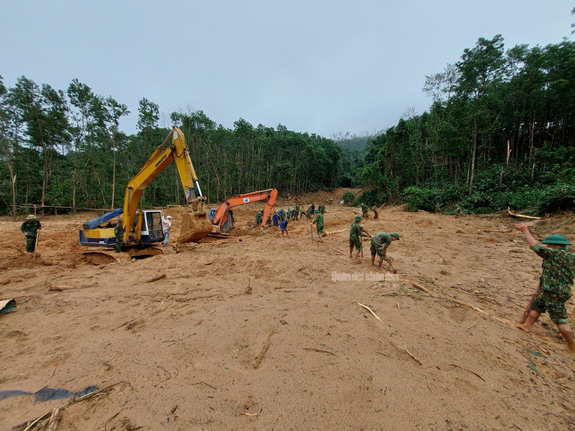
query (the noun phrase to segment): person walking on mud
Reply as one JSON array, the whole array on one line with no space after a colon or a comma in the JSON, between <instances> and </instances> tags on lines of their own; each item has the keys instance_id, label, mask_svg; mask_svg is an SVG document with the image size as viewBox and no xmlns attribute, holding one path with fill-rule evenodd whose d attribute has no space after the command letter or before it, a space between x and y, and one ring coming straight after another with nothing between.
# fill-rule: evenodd
<instances>
[{"instance_id":1,"label":"person walking on mud","mask_svg":"<svg viewBox=\"0 0 575 431\"><path fill-rule=\"evenodd\" d=\"M286 219L280 223L280 229L282 238L284 235L284 233L289 237L288 227L289 219Z\"/></svg>"},{"instance_id":2,"label":"person walking on mud","mask_svg":"<svg viewBox=\"0 0 575 431\"><path fill-rule=\"evenodd\" d=\"M361 203L361 207L362 213L363 218L368 218L368 208L366 204L365 203Z\"/></svg>"},{"instance_id":3,"label":"person walking on mud","mask_svg":"<svg viewBox=\"0 0 575 431\"><path fill-rule=\"evenodd\" d=\"M547 236L540 244L534 238L525 224L521 223L515 227L522 232L530 248L536 253L543 258L542 269L539 285L535 293L535 299L529 305L516 327L529 333L532 326L543 312L548 312L550 317L567 343L569 349L575 354L575 340L570 326L565 303L572 295L571 289L575 275L575 253L570 252L567 246L572 244L564 236L556 234Z\"/></svg>"},{"instance_id":4,"label":"person walking on mud","mask_svg":"<svg viewBox=\"0 0 575 431\"><path fill-rule=\"evenodd\" d=\"M392 241L400 240L400 237L398 233L394 233L390 234L386 232L380 232L372 237L370 247L371 257L371 261L372 265L375 265L375 259L376 253L379 257L379 261L378 268L382 269L382 264L384 260L390 264L394 273L396 272L392 265L391 261L386 255L387 248L391 245Z\"/></svg>"},{"instance_id":5,"label":"person walking on mud","mask_svg":"<svg viewBox=\"0 0 575 431\"><path fill-rule=\"evenodd\" d=\"M20 230L25 234L26 238L26 254L33 254L35 250L38 232L42 228L40 222L35 215L31 214L27 216L27 218L22 224Z\"/></svg>"},{"instance_id":6,"label":"person walking on mud","mask_svg":"<svg viewBox=\"0 0 575 431\"><path fill-rule=\"evenodd\" d=\"M318 242L323 242L323 238L322 237L323 235L324 221L319 209L315 209L315 217L311 224L316 224L316 228L318 236Z\"/></svg>"},{"instance_id":7,"label":"person walking on mud","mask_svg":"<svg viewBox=\"0 0 575 431\"><path fill-rule=\"evenodd\" d=\"M354 218L354 222L351 224L349 237L350 253L350 258L352 258L353 249L356 248L355 260L357 259L362 248L361 236L362 238L370 235L363 232L363 227L358 223L362 221L362 217L358 215Z\"/></svg>"},{"instance_id":8,"label":"person walking on mud","mask_svg":"<svg viewBox=\"0 0 575 431\"><path fill-rule=\"evenodd\" d=\"M116 237L115 248L115 252L119 254L122 250L122 248L124 240L124 233L123 220L120 216L116 225L114 229L115 239Z\"/></svg>"}]
</instances>

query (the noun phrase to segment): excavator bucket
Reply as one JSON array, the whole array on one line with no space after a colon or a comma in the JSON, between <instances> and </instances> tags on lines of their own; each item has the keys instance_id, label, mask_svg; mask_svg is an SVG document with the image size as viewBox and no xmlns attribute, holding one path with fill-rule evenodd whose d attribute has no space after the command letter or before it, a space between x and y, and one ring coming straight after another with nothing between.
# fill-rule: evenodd
<instances>
[{"instance_id":1,"label":"excavator bucket","mask_svg":"<svg viewBox=\"0 0 575 431\"><path fill-rule=\"evenodd\" d=\"M212 225L207 216L206 212L188 212L182 217L180 233L177 242L181 244L192 242L196 242L208 236L212 231Z\"/></svg>"}]
</instances>

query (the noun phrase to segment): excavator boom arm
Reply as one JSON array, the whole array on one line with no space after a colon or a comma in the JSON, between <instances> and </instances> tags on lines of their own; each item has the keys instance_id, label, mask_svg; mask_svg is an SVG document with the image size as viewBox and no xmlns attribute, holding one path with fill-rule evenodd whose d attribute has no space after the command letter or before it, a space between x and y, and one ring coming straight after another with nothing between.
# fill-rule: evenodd
<instances>
[{"instance_id":1,"label":"excavator boom arm","mask_svg":"<svg viewBox=\"0 0 575 431\"><path fill-rule=\"evenodd\" d=\"M126 226L124 239L129 240L130 236L138 239L141 226L141 220L136 220L136 211L142 194L146 188L171 162L175 161L182 185L184 189L187 202L195 210L194 206L202 195L198 179L191 160L184 135L179 128L175 127L161 145L159 145L151 156L141 169L127 184L125 191L123 211L124 225ZM165 147L171 138L171 145ZM199 200L203 204L205 198Z\"/></svg>"},{"instance_id":2,"label":"excavator boom arm","mask_svg":"<svg viewBox=\"0 0 575 431\"><path fill-rule=\"evenodd\" d=\"M278 191L275 189L269 189L248 193L240 194L229 198L217 207L212 223L213 224L221 227L225 223L227 211L235 206L266 200L266 205L263 217L262 226L264 226L271 212L276 205Z\"/></svg>"}]
</instances>

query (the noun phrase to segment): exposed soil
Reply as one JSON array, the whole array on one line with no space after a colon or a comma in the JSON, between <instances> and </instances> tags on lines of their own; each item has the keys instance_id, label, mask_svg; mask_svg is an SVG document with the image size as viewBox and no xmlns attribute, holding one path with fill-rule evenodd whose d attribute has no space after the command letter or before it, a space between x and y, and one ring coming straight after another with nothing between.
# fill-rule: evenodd
<instances>
[{"instance_id":1,"label":"exposed soil","mask_svg":"<svg viewBox=\"0 0 575 431\"><path fill-rule=\"evenodd\" d=\"M323 245L312 239L309 221L291 222L287 239L274 227L263 233L252 225L258 203L235 209L236 228L228 238L207 238L196 244L164 247L164 255L132 261L126 253L119 254L119 263L92 265L85 262L77 233L82 223L96 214L43 217L37 257L25 254L20 220L0 219L0 299L16 299L16 312L0 315L0 429L8 430L66 403L70 399L35 400L34 393L44 388L63 389L66 394L78 393L91 386L109 390L66 407L57 430L559 430L575 429L574 378L575 359L546 314L528 335L513 327L538 283L541 261L527 246L520 232L512 227L519 221L502 215L457 217L406 211L404 207L383 208L378 219L365 222L368 232L399 232L402 240L393 242L388 252L399 272L399 277L371 266L368 240L363 259L349 259L348 229L357 209L337 205L344 191L298 198L300 205L326 203L325 228L328 234ZM556 231L575 241L575 224L572 215L528 223L538 238ZM166 213L172 215L174 240L185 208L167 208ZM280 202L285 209L295 205L295 198ZM575 315L572 302L567 303L569 314Z\"/></svg>"}]
</instances>

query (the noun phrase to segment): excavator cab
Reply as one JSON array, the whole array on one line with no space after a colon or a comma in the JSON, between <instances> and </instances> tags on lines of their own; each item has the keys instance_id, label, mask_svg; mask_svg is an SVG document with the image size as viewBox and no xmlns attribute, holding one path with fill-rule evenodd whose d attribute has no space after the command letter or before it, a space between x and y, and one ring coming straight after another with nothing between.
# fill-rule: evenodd
<instances>
[{"instance_id":1,"label":"excavator cab","mask_svg":"<svg viewBox=\"0 0 575 431\"><path fill-rule=\"evenodd\" d=\"M141 236L140 236L142 244L157 243L163 241L165 237L164 236L162 225L162 215L161 211L157 210L148 210L143 212L144 216L142 225Z\"/></svg>"}]
</instances>

